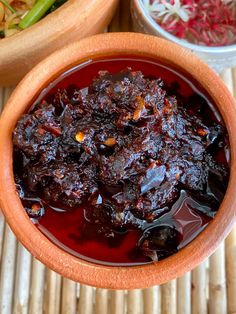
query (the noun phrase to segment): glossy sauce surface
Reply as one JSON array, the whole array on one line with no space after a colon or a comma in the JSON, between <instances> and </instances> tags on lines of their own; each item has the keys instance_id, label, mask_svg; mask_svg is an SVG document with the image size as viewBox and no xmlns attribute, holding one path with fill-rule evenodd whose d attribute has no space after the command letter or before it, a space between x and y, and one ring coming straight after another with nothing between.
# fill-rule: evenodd
<instances>
[{"instance_id":1,"label":"glossy sauce surface","mask_svg":"<svg viewBox=\"0 0 236 314\"><path fill-rule=\"evenodd\" d=\"M173 204L164 207L156 213L154 209L143 218L136 213L131 217L132 223L120 226L117 228L111 227L112 233L101 232L104 226L91 215L89 203L69 209L59 202L50 203L39 195L29 198L25 190L24 184L17 186L22 194L22 200L28 213L39 229L43 233L52 241L60 247L72 254L97 263L116 265L132 265L145 263L165 257L176 252L195 238L207 225L214 216L222 199L227 186L227 182L221 182L221 177L214 185L214 175L208 179L206 191L208 192L203 196L180 187L178 189L178 195ZM188 108L188 114L201 116L203 122L207 126L213 123L222 124L220 116L208 98L193 82L182 75L168 68L151 61L134 58L117 57L113 59L90 61L63 75L41 93L35 103L45 100L50 103L58 89L67 89L74 85L78 89L83 89L84 95L88 92L87 88L100 70L105 70L115 74L128 67L135 71L140 71L149 79L161 78L164 82L164 88L169 95L175 95L178 101ZM226 138L218 145L213 145L210 149L216 161L228 168L229 160L229 150ZM101 189L103 197L111 198L119 192L119 188L115 191L110 188ZM169 252L166 256L162 251L163 242ZM148 183L143 185L144 193L148 185L153 183L149 179ZM160 255L154 255L157 245ZM32 210L32 206L36 206L37 215ZM16 163L15 168L17 173L21 174ZM43 217L36 217L40 210ZM144 253L140 255L140 246ZM207 198L214 198L214 203ZM96 200L99 201L100 194Z\"/></svg>"}]
</instances>

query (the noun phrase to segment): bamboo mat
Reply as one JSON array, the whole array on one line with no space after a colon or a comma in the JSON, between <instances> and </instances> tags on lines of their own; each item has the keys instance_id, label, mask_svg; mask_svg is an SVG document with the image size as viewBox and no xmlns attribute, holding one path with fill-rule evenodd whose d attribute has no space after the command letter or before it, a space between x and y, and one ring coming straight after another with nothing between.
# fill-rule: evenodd
<instances>
[{"instance_id":1,"label":"bamboo mat","mask_svg":"<svg viewBox=\"0 0 236 314\"><path fill-rule=\"evenodd\" d=\"M60 314L94 314L143 314L203 314L207 313L214 314L236 314L236 226L225 241L211 257L190 273L187 273L182 277L162 285L142 290L116 291L97 289L76 283L62 277L47 268L29 254L15 238L0 212L0 314ZM108 31L130 31L129 0L121 0L120 5ZM221 76L231 91L236 97L236 69L227 69ZM12 90L11 88L0 88L0 104L1 108L8 98Z\"/></svg>"}]
</instances>

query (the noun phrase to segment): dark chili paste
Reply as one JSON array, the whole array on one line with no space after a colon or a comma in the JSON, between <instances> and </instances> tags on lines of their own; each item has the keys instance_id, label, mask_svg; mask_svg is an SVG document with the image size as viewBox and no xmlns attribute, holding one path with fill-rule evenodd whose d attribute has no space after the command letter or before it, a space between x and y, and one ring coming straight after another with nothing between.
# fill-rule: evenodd
<instances>
[{"instance_id":1,"label":"dark chili paste","mask_svg":"<svg viewBox=\"0 0 236 314\"><path fill-rule=\"evenodd\" d=\"M19 193L28 214L43 232L56 243L69 251L97 261L117 263L144 263L151 260L156 261L175 253L193 239L209 222L214 216L224 196L227 186L229 171L225 153L227 146L227 134L224 126L217 119L202 96L192 93L186 99L178 89L178 81L169 86L160 78L145 77L141 71L126 69L112 74L107 71L100 71L87 88L80 88L73 84L49 94L40 101L27 113L22 116L15 129L13 134L15 179ZM207 105L209 113L207 117L202 115Z\"/></svg>"}]
</instances>

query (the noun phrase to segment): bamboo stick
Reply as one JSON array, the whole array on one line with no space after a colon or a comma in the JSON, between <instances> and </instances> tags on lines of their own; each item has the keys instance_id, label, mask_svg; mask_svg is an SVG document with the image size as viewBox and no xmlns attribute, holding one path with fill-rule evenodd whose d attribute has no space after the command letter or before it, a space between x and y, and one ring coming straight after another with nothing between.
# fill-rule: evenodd
<instances>
[{"instance_id":1,"label":"bamboo stick","mask_svg":"<svg viewBox=\"0 0 236 314\"><path fill-rule=\"evenodd\" d=\"M0 282L0 314L6 314L11 313L12 307L12 300L14 283L15 263L16 244L16 240L12 232L8 226L4 224L4 219L0 211L0 237L1 235L0 244L0 259L1 263ZM0 88L0 110L2 110L4 104L7 100L12 91L12 88Z\"/></svg>"},{"instance_id":2,"label":"bamboo stick","mask_svg":"<svg viewBox=\"0 0 236 314\"><path fill-rule=\"evenodd\" d=\"M110 291L110 295L111 299L110 305L109 314L124 314L125 300L125 292L122 290L118 290L114 291Z\"/></svg>"},{"instance_id":3,"label":"bamboo stick","mask_svg":"<svg viewBox=\"0 0 236 314\"><path fill-rule=\"evenodd\" d=\"M44 287L45 267L42 263L35 259L33 259L32 264L32 271L31 278L30 293L29 310L29 314L39 314L43 313L43 303Z\"/></svg>"},{"instance_id":4,"label":"bamboo stick","mask_svg":"<svg viewBox=\"0 0 236 314\"><path fill-rule=\"evenodd\" d=\"M189 272L177 279L177 314L190 314L191 312L191 273Z\"/></svg>"},{"instance_id":5,"label":"bamboo stick","mask_svg":"<svg viewBox=\"0 0 236 314\"><path fill-rule=\"evenodd\" d=\"M95 313L98 314L108 314L108 290L104 289L98 289L100 288L96 289L96 300L95 305L96 303L96 308Z\"/></svg>"},{"instance_id":6,"label":"bamboo stick","mask_svg":"<svg viewBox=\"0 0 236 314\"><path fill-rule=\"evenodd\" d=\"M233 92L235 98L236 96L236 67L232 69L233 84L234 94Z\"/></svg>"},{"instance_id":7,"label":"bamboo stick","mask_svg":"<svg viewBox=\"0 0 236 314\"><path fill-rule=\"evenodd\" d=\"M120 31L127 32L131 30L131 23L130 6L130 0L120 0L120 11L123 13L120 16Z\"/></svg>"},{"instance_id":8,"label":"bamboo stick","mask_svg":"<svg viewBox=\"0 0 236 314\"><path fill-rule=\"evenodd\" d=\"M116 32L120 31L120 3L119 3L115 14L108 28L108 31L111 32Z\"/></svg>"},{"instance_id":9,"label":"bamboo stick","mask_svg":"<svg viewBox=\"0 0 236 314\"><path fill-rule=\"evenodd\" d=\"M232 94L233 94L234 91L233 80L232 70L230 69L226 69L220 74L222 75L220 75L226 85Z\"/></svg>"},{"instance_id":10,"label":"bamboo stick","mask_svg":"<svg viewBox=\"0 0 236 314\"><path fill-rule=\"evenodd\" d=\"M226 259L227 281L227 293L228 314L232 314L236 313L236 259L236 227L234 227L234 228L226 240ZM230 81L231 88L230 89L234 96L236 97L236 68L235 68L233 69L232 70L232 82Z\"/></svg>"},{"instance_id":11,"label":"bamboo stick","mask_svg":"<svg viewBox=\"0 0 236 314\"><path fill-rule=\"evenodd\" d=\"M81 285L78 283L76 285L76 297L78 301L79 299L80 293L80 289Z\"/></svg>"},{"instance_id":12,"label":"bamboo stick","mask_svg":"<svg viewBox=\"0 0 236 314\"><path fill-rule=\"evenodd\" d=\"M143 294L144 310L144 314L161 314L161 302L160 291L160 287L158 286L154 286L154 287L146 289L143 290Z\"/></svg>"},{"instance_id":13,"label":"bamboo stick","mask_svg":"<svg viewBox=\"0 0 236 314\"><path fill-rule=\"evenodd\" d=\"M76 306L77 302L76 295L76 283L68 279L64 278L62 280L62 296L61 313L64 314L75 314L76 312Z\"/></svg>"},{"instance_id":14,"label":"bamboo stick","mask_svg":"<svg viewBox=\"0 0 236 314\"><path fill-rule=\"evenodd\" d=\"M207 314L207 300L206 295L207 297L206 289L207 285L206 274L206 262L203 262L196 268L192 271L192 296L191 294L192 300L191 304L192 306L192 314Z\"/></svg>"},{"instance_id":15,"label":"bamboo stick","mask_svg":"<svg viewBox=\"0 0 236 314\"><path fill-rule=\"evenodd\" d=\"M4 94L4 88L0 87L0 112L2 110L4 99L3 100Z\"/></svg>"},{"instance_id":16,"label":"bamboo stick","mask_svg":"<svg viewBox=\"0 0 236 314\"><path fill-rule=\"evenodd\" d=\"M93 287L85 286L86 285L81 285L80 288L79 307L79 314L93 314L94 300L94 294L93 296L94 289Z\"/></svg>"},{"instance_id":17,"label":"bamboo stick","mask_svg":"<svg viewBox=\"0 0 236 314\"><path fill-rule=\"evenodd\" d=\"M225 265L225 256L224 243L222 243L214 254L210 257L209 262L210 260L209 285L209 313L216 314L223 314L227 313L227 309L226 288Z\"/></svg>"},{"instance_id":18,"label":"bamboo stick","mask_svg":"<svg viewBox=\"0 0 236 314\"><path fill-rule=\"evenodd\" d=\"M31 256L29 252L19 243L18 244L17 257L16 266L15 285L14 296L14 300L13 313L16 314L26 314L28 313L29 291L30 284L31 266Z\"/></svg>"},{"instance_id":19,"label":"bamboo stick","mask_svg":"<svg viewBox=\"0 0 236 314\"><path fill-rule=\"evenodd\" d=\"M61 276L54 272L49 269L46 269L46 281L45 279L46 284L44 296L44 313L49 314L59 314L60 312L60 306L61 286Z\"/></svg>"},{"instance_id":20,"label":"bamboo stick","mask_svg":"<svg viewBox=\"0 0 236 314\"><path fill-rule=\"evenodd\" d=\"M4 87L3 100L3 106L4 106L11 94L14 88L12 87L6 87L5 89Z\"/></svg>"},{"instance_id":21,"label":"bamboo stick","mask_svg":"<svg viewBox=\"0 0 236 314\"><path fill-rule=\"evenodd\" d=\"M176 280L173 280L161 286L161 302L162 314L176 314Z\"/></svg>"},{"instance_id":22,"label":"bamboo stick","mask_svg":"<svg viewBox=\"0 0 236 314\"><path fill-rule=\"evenodd\" d=\"M227 287L228 307L228 314L235 314L236 312L236 228L235 226L233 230L229 235L226 240L226 259L227 279Z\"/></svg>"},{"instance_id":23,"label":"bamboo stick","mask_svg":"<svg viewBox=\"0 0 236 314\"><path fill-rule=\"evenodd\" d=\"M8 314L12 313L13 292L14 286L15 265L16 247L16 240L13 234L8 225L6 225L4 235L4 240L2 258L1 264L0 281L0 314Z\"/></svg>"},{"instance_id":24,"label":"bamboo stick","mask_svg":"<svg viewBox=\"0 0 236 314\"><path fill-rule=\"evenodd\" d=\"M130 314L141 314L142 312L142 299L141 290L139 289L135 289L133 290L129 290L127 296L127 313Z\"/></svg>"},{"instance_id":25,"label":"bamboo stick","mask_svg":"<svg viewBox=\"0 0 236 314\"><path fill-rule=\"evenodd\" d=\"M4 237L4 230L5 226L4 217L0 209L0 267L1 265L2 251L3 247Z\"/></svg>"}]
</instances>

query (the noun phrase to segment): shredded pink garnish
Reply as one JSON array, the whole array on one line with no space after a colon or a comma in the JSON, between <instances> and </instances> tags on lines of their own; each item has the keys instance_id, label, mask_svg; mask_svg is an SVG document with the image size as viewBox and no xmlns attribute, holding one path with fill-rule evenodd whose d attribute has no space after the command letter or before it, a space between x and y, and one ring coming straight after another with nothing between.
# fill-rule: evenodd
<instances>
[{"instance_id":1,"label":"shredded pink garnish","mask_svg":"<svg viewBox=\"0 0 236 314\"><path fill-rule=\"evenodd\" d=\"M234 44L236 43L236 0L143 0L144 5L154 20L163 28L175 36L186 40L191 43L209 46L222 46Z\"/></svg>"}]
</instances>

